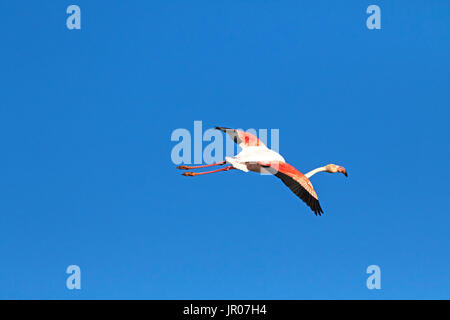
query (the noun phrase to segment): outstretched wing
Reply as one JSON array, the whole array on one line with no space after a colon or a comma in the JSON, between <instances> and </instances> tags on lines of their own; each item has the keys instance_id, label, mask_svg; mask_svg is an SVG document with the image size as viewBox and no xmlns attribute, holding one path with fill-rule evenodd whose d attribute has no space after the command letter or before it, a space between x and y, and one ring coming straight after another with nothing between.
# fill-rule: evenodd
<instances>
[{"instance_id":1,"label":"outstretched wing","mask_svg":"<svg viewBox=\"0 0 450 320\"><path fill-rule=\"evenodd\" d=\"M283 183L295 194L310 207L313 212L317 215L321 215L323 211L321 207L316 193L311 183L308 178L292 166L284 162L269 162L267 163L259 162L259 164L271 173L282 180Z\"/></svg>"},{"instance_id":2,"label":"outstretched wing","mask_svg":"<svg viewBox=\"0 0 450 320\"><path fill-rule=\"evenodd\" d=\"M243 131L239 130L222 127L217 127L214 129L220 130L228 134L235 143L236 143L243 149L249 146L264 146L264 145L255 135L248 132Z\"/></svg>"}]
</instances>

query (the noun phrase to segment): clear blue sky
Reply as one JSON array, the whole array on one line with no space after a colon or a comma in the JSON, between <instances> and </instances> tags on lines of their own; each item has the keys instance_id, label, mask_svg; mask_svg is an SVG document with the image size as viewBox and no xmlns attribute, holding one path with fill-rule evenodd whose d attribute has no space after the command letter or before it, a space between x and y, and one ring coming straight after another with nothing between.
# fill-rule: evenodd
<instances>
[{"instance_id":1,"label":"clear blue sky","mask_svg":"<svg viewBox=\"0 0 450 320\"><path fill-rule=\"evenodd\" d=\"M0 6L0 169L0 298L57 299L337 299L450 298L450 235L449 180L450 52L449 1L101 1L1 1ZM215 126L280 129L280 153L303 173L330 162L346 166L350 178L323 173L311 178L326 214L318 218L276 178L235 171L194 178L182 177L171 161L171 132L177 128L193 129L193 120L201 120L205 129ZM82 7L82 30L66 29L66 7L72 3ZM66 290L66 268L73 263L81 267L82 290ZM366 267L373 264L381 266L381 291L366 289ZM366 7L371 4L380 5L382 30L366 29Z\"/></svg>"}]
</instances>

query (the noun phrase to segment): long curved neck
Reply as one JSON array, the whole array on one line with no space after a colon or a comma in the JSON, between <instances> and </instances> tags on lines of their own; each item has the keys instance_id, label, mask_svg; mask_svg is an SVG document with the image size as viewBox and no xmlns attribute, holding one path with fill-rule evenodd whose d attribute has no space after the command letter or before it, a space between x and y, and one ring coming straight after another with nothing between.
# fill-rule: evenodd
<instances>
[{"instance_id":1,"label":"long curved neck","mask_svg":"<svg viewBox=\"0 0 450 320\"><path fill-rule=\"evenodd\" d=\"M326 169L325 167L320 167L318 168L317 168L305 174L305 175L308 179L313 175L319 172L323 172L327 170Z\"/></svg>"}]
</instances>

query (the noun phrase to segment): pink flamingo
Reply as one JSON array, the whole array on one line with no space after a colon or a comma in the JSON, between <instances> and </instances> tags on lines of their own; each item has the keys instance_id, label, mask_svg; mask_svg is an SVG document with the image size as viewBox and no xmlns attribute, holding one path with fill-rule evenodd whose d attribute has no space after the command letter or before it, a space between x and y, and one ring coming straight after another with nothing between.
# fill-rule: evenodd
<instances>
[{"instance_id":1,"label":"pink flamingo","mask_svg":"<svg viewBox=\"0 0 450 320\"><path fill-rule=\"evenodd\" d=\"M309 172L304 175L292 166L285 162L285 159L278 153L268 148L254 135L250 133L233 129L220 127L215 128L228 134L242 149L240 153L233 157L225 157L225 161L207 165L195 166L180 166L176 167L183 170L203 168L228 164L230 165L220 169L204 172L184 172L183 176L195 176L236 169L246 172L251 171L261 173L270 173L281 179L284 184L295 194L309 206L316 215L321 215L323 212L319 202L318 197L309 179L313 175L319 172L341 173L348 177L347 172L345 168L339 165L331 164L317 168Z\"/></svg>"}]
</instances>

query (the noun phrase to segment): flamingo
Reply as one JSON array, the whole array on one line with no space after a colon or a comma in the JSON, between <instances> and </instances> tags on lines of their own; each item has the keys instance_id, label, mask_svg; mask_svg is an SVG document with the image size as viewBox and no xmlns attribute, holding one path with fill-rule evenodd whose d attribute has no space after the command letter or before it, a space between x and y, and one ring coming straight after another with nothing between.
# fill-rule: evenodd
<instances>
[{"instance_id":1,"label":"flamingo","mask_svg":"<svg viewBox=\"0 0 450 320\"><path fill-rule=\"evenodd\" d=\"M215 129L220 130L228 134L243 150L235 156L231 157L225 157L225 160L220 162L206 165L196 166L177 166L178 169L185 170L203 168L230 164L223 168L211 171L203 172L184 172L183 176L195 176L237 169L246 172L251 171L261 173L269 173L277 177L314 212L314 214L320 216L323 212L319 202L318 197L309 179L313 175L320 172L337 173L341 173L348 177L347 171L344 167L333 164L329 164L315 169L305 174L303 174L291 165L287 163L281 155L265 146L256 136L248 132L222 127L216 127Z\"/></svg>"}]
</instances>

